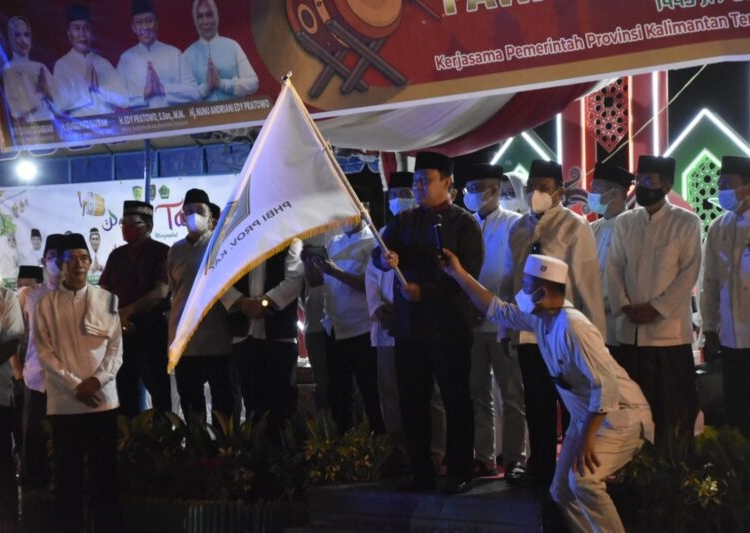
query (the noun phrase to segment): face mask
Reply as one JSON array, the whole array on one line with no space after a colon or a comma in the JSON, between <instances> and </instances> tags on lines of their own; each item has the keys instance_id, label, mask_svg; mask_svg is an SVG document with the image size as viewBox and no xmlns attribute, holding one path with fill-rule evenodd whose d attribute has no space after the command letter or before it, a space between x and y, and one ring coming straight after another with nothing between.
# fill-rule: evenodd
<instances>
[{"instance_id":1,"label":"face mask","mask_svg":"<svg viewBox=\"0 0 750 533\"><path fill-rule=\"evenodd\" d=\"M140 234L140 229L136 226L124 226L121 228L122 232L123 240L128 243L132 243L138 241Z\"/></svg>"},{"instance_id":2,"label":"face mask","mask_svg":"<svg viewBox=\"0 0 750 533\"><path fill-rule=\"evenodd\" d=\"M414 208L416 204L415 200L412 198L393 198L389 200L389 208L392 214L395 215L399 214L401 212Z\"/></svg>"},{"instance_id":3,"label":"face mask","mask_svg":"<svg viewBox=\"0 0 750 533\"><path fill-rule=\"evenodd\" d=\"M516 304L521 312L528 314L530 314L535 310L536 304L532 298L532 294L527 293L522 289L515 295Z\"/></svg>"},{"instance_id":4,"label":"face mask","mask_svg":"<svg viewBox=\"0 0 750 533\"><path fill-rule=\"evenodd\" d=\"M188 229L191 233L202 233L208 229L208 217L203 215L198 214L194 214L187 215L186 222Z\"/></svg>"},{"instance_id":5,"label":"face mask","mask_svg":"<svg viewBox=\"0 0 750 533\"><path fill-rule=\"evenodd\" d=\"M475 214L478 211L482 208L482 192L469 192L464 195L464 204L468 210Z\"/></svg>"},{"instance_id":6,"label":"face mask","mask_svg":"<svg viewBox=\"0 0 750 533\"><path fill-rule=\"evenodd\" d=\"M544 192L544 193L534 189L529 201L530 208L534 213L538 214L542 214L548 210L552 205L553 202L552 197L549 193Z\"/></svg>"},{"instance_id":7,"label":"face mask","mask_svg":"<svg viewBox=\"0 0 750 533\"><path fill-rule=\"evenodd\" d=\"M59 275L60 271L60 270L56 262L56 260L49 260L45 262L45 266L49 274L55 276Z\"/></svg>"},{"instance_id":8,"label":"face mask","mask_svg":"<svg viewBox=\"0 0 750 533\"><path fill-rule=\"evenodd\" d=\"M513 212L518 212L520 213L522 209L522 205L521 201L517 198L513 198L511 199L501 199L500 204L503 209Z\"/></svg>"},{"instance_id":9,"label":"face mask","mask_svg":"<svg viewBox=\"0 0 750 533\"><path fill-rule=\"evenodd\" d=\"M650 206L660 201L667 195L663 188L657 189L652 189L641 186L636 186L635 193L638 204L644 207Z\"/></svg>"},{"instance_id":10,"label":"face mask","mask_svg":"<svg viewBox=\"0 0 750 533\"><path fill-rule=\"evenodd\" d=\"M590 210L595 213L600 215L604 215L607 209L608 205L601 203L601 199L602 195L597 193L589 193L587 198L587 202Z\"/></svg>"},{"instance_id":11,"label":"face mask","mask_svg":"<svg viewBox=\"0 0 750 533\"><path fill-rule=\"evenodd\" d=\"M725 190L718 190L718 200L720 205L724 210L729 211L736 211L740 203L740 202L737 198L736 191L733 189L729 189Z\"/></svg>"}]
</instances>

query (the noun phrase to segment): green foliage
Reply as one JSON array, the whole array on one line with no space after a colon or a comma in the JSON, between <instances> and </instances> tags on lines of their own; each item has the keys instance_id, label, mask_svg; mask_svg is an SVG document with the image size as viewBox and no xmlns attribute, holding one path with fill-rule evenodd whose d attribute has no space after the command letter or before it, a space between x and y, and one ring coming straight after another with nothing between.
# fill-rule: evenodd
<instances>
[{"instance_id":1,"label":"green foliage","mask_svg":"<svg viewBox=\"0 0 750 533\"><path fill-rule=\"evenodd\" d=\"M309 479L311 484L316 485L373 481L379 477L384 463L392 451L392 447L385 435L372 435L367 421L349 430L341 438L336 438L335 425L329 413L323 412L316 421L310 421L308 425L311 437L304 443L304 456L309 464Z\"/></svg>"},{"instance_id":2,"label":"green foliage","mask_svg":"<svg viewBox=\"0 0 750 533\"><path fill-rule=\"evenodd\" d=\"M149 410L130 420L124 417L119 418L120 442L120 475L123 493L146 497L230 501L282 500L293 501L301 499L311 484L363 481L376 479L390 448L384 436L373 436L366 424L348 431L342 437L332 437L334 426L328 414L321 415L316 422L299 416L277 431L269 431L265 418L256 423L248 421L239 426L215 413L209 425L203 417L185 422L171 412Z\"/></svg>"},{"instance_id":3,"label":"green foliage","mask_svg":"<svg viewBox=\"0 0 750 533\"><path fill-rule=\"evenodd\" d=\"M694 440L673 438L670 442L658 448L646 442L641 452L618 474L618 483L612 488L621 515L629 531L711 532L750 531L750 442L735 429L706 427Z\"/></svg>"}]
</instances>

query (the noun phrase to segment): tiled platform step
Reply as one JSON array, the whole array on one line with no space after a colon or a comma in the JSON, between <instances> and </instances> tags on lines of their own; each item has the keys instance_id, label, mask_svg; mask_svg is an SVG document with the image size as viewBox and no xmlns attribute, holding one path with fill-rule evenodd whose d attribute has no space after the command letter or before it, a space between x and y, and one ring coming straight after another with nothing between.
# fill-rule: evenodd
<instances>
[{"instance_id":1,"label":"tiled platform step","mask_svg":"<svg viewBox=\"0 0 750 533\"><path fill-rule=\"evenodd\" d=\"M426 493L406 493L396 491L394 482L336 486L313 489L309 495L310 513L310 526L303 528L289 529L286 533L361 532L400 532L405 531L437 533L494 533L557 532L566 531L550 509L552 505L545 491L511 488L501 480L478 480L473 491L459 495L444 495L437 491Z\"/></svg>"}]
</instances>

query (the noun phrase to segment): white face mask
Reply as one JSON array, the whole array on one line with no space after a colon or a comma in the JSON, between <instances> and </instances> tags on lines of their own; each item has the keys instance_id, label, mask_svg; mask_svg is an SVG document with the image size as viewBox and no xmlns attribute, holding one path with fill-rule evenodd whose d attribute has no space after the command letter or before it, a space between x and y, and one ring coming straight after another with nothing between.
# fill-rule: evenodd
<instances>
[{"instance_id":1,"label":"white face mask","mask_svg":"<svg viewBox=\"0 0 750 533\"><path fill-rule=\"evenodd\" d=\"M397 215L401 212L414 208L416 205L416 201L412 198L402 198L393 198L389 200L389 209L393 215Z\"/></svg>"},{"instance_id":2,"label":"white face mask","mask_svg":"<svg viewBox=\"0 0 750 533\"><path fill-rule=\"evenodd\" d=\"M602 195L597 193L588 193L587 200L588 205L590 210L595 213L600 215L604 215L607 209L608 205L601 203L601 199Z\"/></svg>"},{"instance_id":3,"label":"white face mask","mask_svg":"<svg viewBox=\"0 0 750 533\"><path fill-rule=\"evenodd\" d=\"M503 209L513 212L518 212L519 214L522 210L522 204L520 199L516 198L512 198L510 199L501 199L500 204Z\"/></svg>"},{"instance_id":4,"label":"white face mask","mask_svg":"<svg viewBox=\"0 0 750 533\"><path fill-rule=\"evenodd\" d=\"M188 230L192 233L201 233L205 232L208 228L208 217L206 216L195 213L186 216L186 223Z\"/></svg>"},{"instance_id":5,"label":"white face mask","mask_svg":"<svg viewBox=\"0 0 750 533\"><path fill-rule=\"evenodd\" d=\"M537 214L542 214L548 210L552 205L553 202L552 197L549 193L534 190L528 202L531 210L532 211Z\"/></svg>"},{"instance_id":6,"label":"white face mask","mask_svg":"<svg viewBox=\"0 0 750 533\"><path fill-rule=\"evenodd\" d=\"M535 310L536 304L532 298L532 294L527 293L522 289L515 295L516 304L521 312L528 314L530 314Z\"/></svg>"},{"instance_id":7,"label":"white face mask","mask_svg":"<svg viewBox=\"0 0 750 533\"><path fill-rule=\"evenodd\" d=\"M49 260L45 262L45 267L50 275L56 276L60 274L60 270L56 262L56 260L52 259L54 260Z\"/></svg>"}]
</instances>

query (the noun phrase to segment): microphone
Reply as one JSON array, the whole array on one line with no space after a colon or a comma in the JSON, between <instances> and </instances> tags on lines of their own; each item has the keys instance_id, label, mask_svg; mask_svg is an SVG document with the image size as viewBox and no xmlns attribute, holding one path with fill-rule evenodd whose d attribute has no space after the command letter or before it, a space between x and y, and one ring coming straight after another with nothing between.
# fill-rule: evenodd
<instances>
[{"instance_id":1,"label":"microphone","mask_svg":"<svg viewBox=\"0 0 750 533\"><path fill-rule=\"evenodd\" d=\"M436 221L433 225L433 230L435 242L438 254L438 259L442 259L443 255L442 251L444 247L443 241L442 222L442 217L439 213L436 216Z\"/></svg>"}]
</instances>

